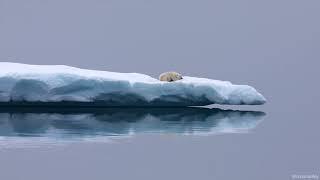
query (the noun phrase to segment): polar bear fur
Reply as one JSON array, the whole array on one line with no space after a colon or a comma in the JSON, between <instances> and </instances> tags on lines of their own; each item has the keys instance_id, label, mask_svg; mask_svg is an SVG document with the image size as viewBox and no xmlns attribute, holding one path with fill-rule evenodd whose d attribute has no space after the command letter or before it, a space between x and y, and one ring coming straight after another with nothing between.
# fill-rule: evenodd
<instances>
[{"instance_id":1,"label":"polar bear fur","mask_svg":"<svg viewBox=\"0 0 320 180\"><path fill-rule=\"evenodd\" d=\"M164 81L171 82L183 79L181 74L180 74L176 72L164 72L166 73L162 73L159 77L160 82L161 81Z\"/></svg>"}]
</instances>

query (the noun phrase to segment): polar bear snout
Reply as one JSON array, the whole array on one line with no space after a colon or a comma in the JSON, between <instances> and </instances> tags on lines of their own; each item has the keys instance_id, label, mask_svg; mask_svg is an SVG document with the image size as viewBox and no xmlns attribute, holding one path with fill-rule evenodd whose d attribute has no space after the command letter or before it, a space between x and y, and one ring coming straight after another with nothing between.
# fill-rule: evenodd
<instances>
[{"instance_id":1,"label":"polar bear snout","mask_svg":"<svg viewBox=\"0 0 320 180\"><path fill-rule=\"evenodd\" d=\"M172 82L183 79L182 75L176 72L166 72L164 73L163 73L159 76L159 80L162 81Z\"/></svg>"}]
</instances>

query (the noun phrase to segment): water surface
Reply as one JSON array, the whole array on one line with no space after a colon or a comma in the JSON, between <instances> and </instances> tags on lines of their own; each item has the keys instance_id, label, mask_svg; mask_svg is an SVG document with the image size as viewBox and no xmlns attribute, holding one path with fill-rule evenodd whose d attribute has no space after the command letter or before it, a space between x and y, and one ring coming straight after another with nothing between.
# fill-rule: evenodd
<instances>
[{"instance_id":1,"label":"water surface","mask_svg":"<svg viewBox=\"0 0 320 180\"><path fill-rule=\"evenodd\" d=\"M73 107L58 107L54 108L38 107L3 107L0 111L0 145L3 141L5 149L9 141L13 141L17 146L19 141L21 142L19 147L23 146L24 141L29 142L27 145L31 146L33 141L35 145L57 144L62 143L84 141L98 141L106 139L109 137L131 137L140 134L159 134L192 135L196 136L199 135L206 136L224 133L243 133L255 128L262 119L265 113L257 111L241 111L204 108L107 108Z\"/></svg>"}]
</instances>

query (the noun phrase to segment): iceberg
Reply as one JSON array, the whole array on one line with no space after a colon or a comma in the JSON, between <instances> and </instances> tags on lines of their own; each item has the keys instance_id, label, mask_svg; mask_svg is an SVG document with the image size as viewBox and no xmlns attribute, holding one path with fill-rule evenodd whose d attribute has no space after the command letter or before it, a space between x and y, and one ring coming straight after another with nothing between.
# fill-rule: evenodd
<instances>
[{"instance_id":1,"label":"iceberg","mask_svg":"<svg viewBox=\"0 0 320 180\"><path fill-rule=\"evenodd\" d=\"M235 85L227 81L212 80L212 79L183 76L183 79L173 82L166 82L160 81L147 75L136 73L122 73L82 69L63 65L33 65L5 62L0 62L0 105L41 105L43 104L57 106L63 105L80 106L139 106L162 107L172 107L203 106L213 104L240 105L258 105L263 104L267 101L259 92L252 87L247 85Z\"/></svg>"}]
</instances>

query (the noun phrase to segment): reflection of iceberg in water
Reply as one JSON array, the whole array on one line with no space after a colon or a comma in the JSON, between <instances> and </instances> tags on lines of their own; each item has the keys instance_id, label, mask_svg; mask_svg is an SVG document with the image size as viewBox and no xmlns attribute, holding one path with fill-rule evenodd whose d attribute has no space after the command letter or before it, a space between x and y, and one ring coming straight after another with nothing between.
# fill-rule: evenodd
<instances>
[{"instance_id":1,"label":"reflection of iceberg in water","mask_svg":"<svg viewBox=\"0 0 320 180\"><path fill-rule=\"evenodd\" d=\"M3 109L0 110L0 136L2 140L7 139L22 138L26 139L39 138L51 139L56 141L61 140L72 141L79 140L98 139L102 137L110 137L129 136L137 134L150 133L161 134L206 135L219 133L240 132L246 132L255 127L262 119L265 113L261 112L247 111L239 111L203 108L106 108L68 108L64 109L40 108L35 109L29 108L11 108Z\"/></svg>"}]
</instances>

